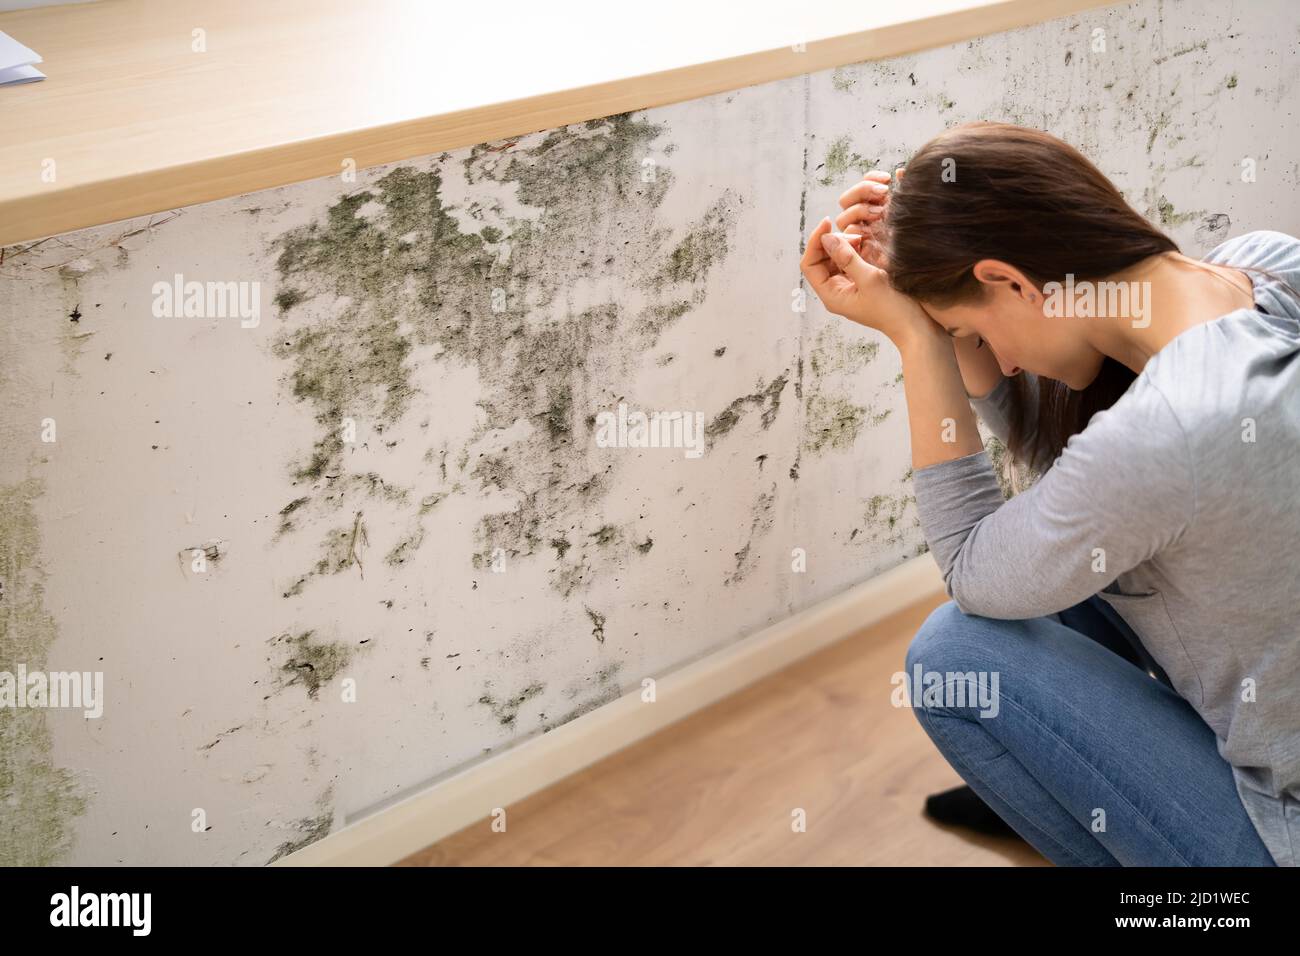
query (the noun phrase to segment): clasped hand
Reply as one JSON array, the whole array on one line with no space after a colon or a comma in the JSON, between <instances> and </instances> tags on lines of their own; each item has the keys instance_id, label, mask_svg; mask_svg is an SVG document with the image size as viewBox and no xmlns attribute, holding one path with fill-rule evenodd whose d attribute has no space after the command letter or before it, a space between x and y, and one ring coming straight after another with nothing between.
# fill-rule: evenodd
<instances>
[{"instance_id":1,"label":"clasped hand","mask_svg":"<svg viewBox=\"0 0 1300 956\"><path fill-rule=\"evenodd\" d=\"M934 323L917 302L892 288L889 283L882 240L884 218L887 210L889 174L882 171L872 171L839 198L842 213L835 220L844 233L834 234L830 217L823 219L812 232L800 264L801 271L828 311L882 332L897 345L907 336Z\"/></svg>"}]
</instances>

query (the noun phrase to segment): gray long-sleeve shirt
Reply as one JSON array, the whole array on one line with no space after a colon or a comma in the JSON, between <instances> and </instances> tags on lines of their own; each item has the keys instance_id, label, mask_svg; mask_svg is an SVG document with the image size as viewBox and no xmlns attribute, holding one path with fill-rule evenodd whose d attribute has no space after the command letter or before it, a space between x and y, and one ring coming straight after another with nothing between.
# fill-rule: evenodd
<instances>
[{"instance_id":1,"label":"gray long-sleeve shirt","mask_svg":"<svg viewBox=\"0 0 1300 956\"><path fill-rule=\"evenodd\" d=\"M1268 278L1250 272L1258 309L1242 308L1184 331L1151 357L1126 393L1110 408L1094 415L1032 487L1005 502L988 456L982 452L916 470L914 491L922 528L954 602L965 612L1003 620L1050 615L1099 593L1135 631L1178 691L1216 733L1220 755L1231 764L1240 799L1277 864L1297 866L1300 847L1300 303ZM1300 240L1282 233L1257 230L1224 242L1205 258L1216 263L1263 267L1300 289ZM1006 382L972 403L992 432L1006 441Z\"/></svg>"}]
</instances>

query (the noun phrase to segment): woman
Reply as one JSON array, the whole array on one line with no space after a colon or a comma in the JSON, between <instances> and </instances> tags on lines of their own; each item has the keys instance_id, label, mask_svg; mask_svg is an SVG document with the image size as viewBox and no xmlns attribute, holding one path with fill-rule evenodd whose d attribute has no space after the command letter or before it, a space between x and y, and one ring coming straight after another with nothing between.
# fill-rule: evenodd
<instances>
[{"instance_id":1,"label":"woman","mask_svg":"<svg viewBox=\"0 0 1300 956\"><path fill-rule=\"evenodd\" d=\"M958 773L1003 820L1053 862L1063 865L1295 865L1300 847L1300 307L1300 241L1279 232L1248 232L1195 261L1127 205L1117 190L1081 153L1041 131L977 122L953 128L925 145L895 179L873 172L841 198L840 235L826 218L811 235L800 269L828 310L884 333L902 355L919 521L952 599L931 614L909 647L906 673L938 676L912 691L919 721ZM1041 473L1034 485L1005 501L976 425L972 404L1017 461ZM970 693L978 677L997 690L997 707L985 707Z\"/></svg>"}]
</instances>

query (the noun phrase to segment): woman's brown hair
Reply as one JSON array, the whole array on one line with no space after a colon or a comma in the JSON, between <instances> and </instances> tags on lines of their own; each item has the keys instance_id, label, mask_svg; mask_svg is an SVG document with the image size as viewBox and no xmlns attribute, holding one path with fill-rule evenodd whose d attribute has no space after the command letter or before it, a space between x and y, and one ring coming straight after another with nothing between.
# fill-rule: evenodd
<instances>
[{"instance_id":1,"label":"woman's brown hair","mask_svg":"<svg viewBox=\"0 0 1300 956\"><path fill-rule=\"evenodd\" d=\"M1179 251L1177 244L1135 211L1105 175L1074 147L1040 130L1003 123L974 122L952 127L921 147L891 191L885 222L885 255L891 286L910 297L942 307L977 299L984 294L972 268L980 259L998 259L1016 266L1040 287L1072 273L1076 281L1099 281L1150 256ZM1021 375L1008 379L1012 400L1007 447L1015 461L1043 466L1055 460L1072 434L1082 431L1094 414L1113 405L1137 377L1133 370L1107 356L1092 383L1077 392L1064 383L1038 375L1037 407L1030 413L1030 390ZM1264 269L1235 266L1273 279L1300 301L1300 293L1284 279Z\"/></svg>"}]
</instances>

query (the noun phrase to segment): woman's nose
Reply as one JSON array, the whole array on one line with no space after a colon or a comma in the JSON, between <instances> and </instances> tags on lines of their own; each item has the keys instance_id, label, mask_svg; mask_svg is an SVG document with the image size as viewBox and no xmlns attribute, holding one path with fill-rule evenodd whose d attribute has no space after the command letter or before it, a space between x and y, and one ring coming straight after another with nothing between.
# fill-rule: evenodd
<instances>
[{"instance_id":1,"label":"woman's nose","mask_svg":"<svg viewBox=\"0 0 1300 956\"><path fill-rule=\"evenodd\" d=\"M986 346L992 351L999 365L1001 371L1004 376L1011 377L1019 372L1019 367L1006 361L1001 355L988 344L986 339Z\"/></svg>"}]
</instances>

